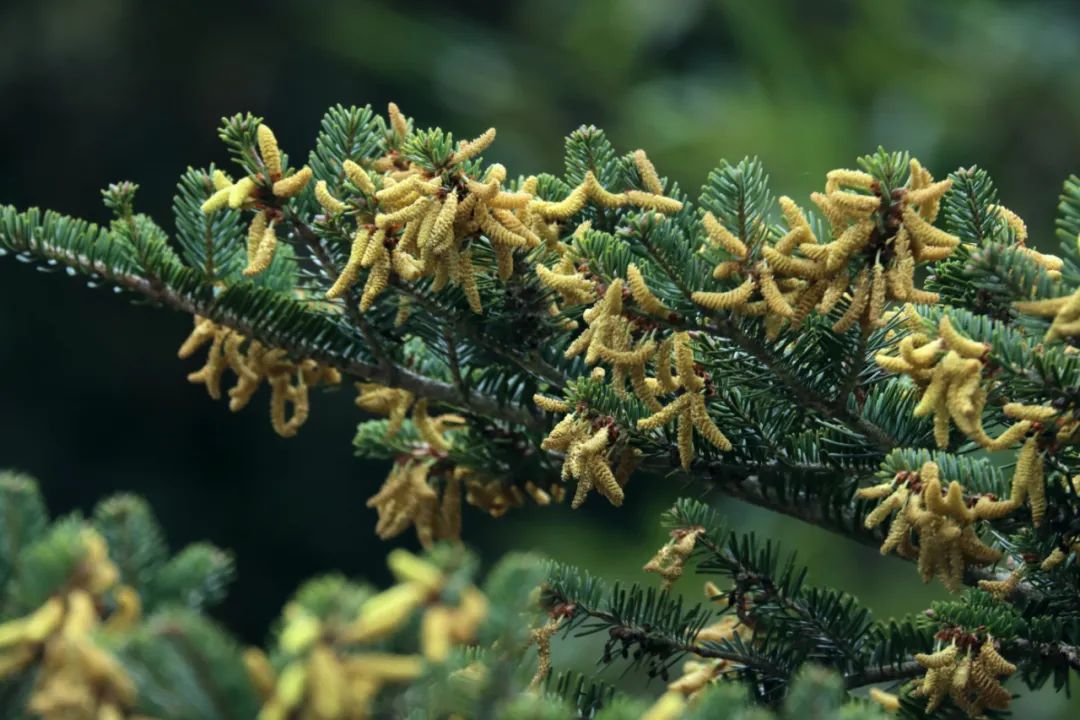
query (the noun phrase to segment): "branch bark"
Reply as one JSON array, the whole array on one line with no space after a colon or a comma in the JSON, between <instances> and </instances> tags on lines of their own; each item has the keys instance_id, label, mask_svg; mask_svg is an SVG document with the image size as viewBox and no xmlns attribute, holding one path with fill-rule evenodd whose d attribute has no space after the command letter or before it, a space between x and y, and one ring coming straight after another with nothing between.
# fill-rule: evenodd
<instances>
[{"instance_id":1,"label":"branch bark","mask_svg":"<svg viewBox=\"0 0 1080 720\"><path fill-rule=\"evenodd\" d=\"M867 685L906 679L917 676L925 672L925 668L916 661L912 660L895 665L888 665L871 668L844 676L845 688L849 690Z\"/></svg>"}]
</instances>

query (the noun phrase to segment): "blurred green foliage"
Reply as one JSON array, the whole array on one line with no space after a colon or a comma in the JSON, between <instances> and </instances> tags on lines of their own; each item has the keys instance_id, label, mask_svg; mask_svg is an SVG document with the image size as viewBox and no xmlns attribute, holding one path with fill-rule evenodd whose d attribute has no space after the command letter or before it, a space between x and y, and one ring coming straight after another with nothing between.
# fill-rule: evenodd
<instances>
[{"instance_id":1,"label":"blurred green foliage","mask_svg":"<svg viewBox=\"0 0 1080 720\"><path fill-rule=\"evenodd\" d=\"M695 188L720 159L758 154L772 174L774 190L800 198L822 185L824 172L880 145L909 150L937 175L978 162L996 178L1003 202L1026 218L1036 245L1051 247L1052 213L1063 178L1080 169L1079 5L1068 2L877 0L524 0L509 3L354 0L267 2L8 0L0 8L0 127L0 199L20 206L43 205L90 219L103 219L98 190L121 177L140 182L139 209L165 218L177 177L187 167L225 159L214 130L221 115L248 110L266 117L287 149L306 154L322 112L332 103L397 103L421 125L437 124L469 137L494 124L500 133L490 155L516 172L556 169L564 135L583 122L602 126L621 149L645 147L662 173ZM35 473L54 512L83 506L117 489L147 495L175 544L204 538L237 551L239 577L221 616L252 641L303 577L332 568L382 581L381 555L364 501L382 479L384 467L351 459L349 442L357 415L346 392L318 398L300 438L281 442L256 409L233 416L183 379L190 369L173 357L191 322L4 263L0 265L0 463ZM633 578L661 539L657 515L677 494L705 492L674 479L642 479L621 512L599 506L521 512L496 522L473 514L468 535L490 558L507 547L535 548L617 578ZM887 591L898 563L784 520L731 506L741 525L782 537L818 569L817 579L858 593L883 616L923 608L934 593L898 596ZM1017 716L1052 717L1060 700L1044 695Z\"/></svg>"}]
</instances>

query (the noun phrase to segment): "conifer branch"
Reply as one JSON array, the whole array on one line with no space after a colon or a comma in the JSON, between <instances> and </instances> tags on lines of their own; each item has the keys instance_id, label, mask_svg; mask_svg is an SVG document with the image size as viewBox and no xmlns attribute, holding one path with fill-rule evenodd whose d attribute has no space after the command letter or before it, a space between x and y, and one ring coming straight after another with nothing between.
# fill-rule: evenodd
<instances>
[{"instance_id":1,"label":"conifer branch","mask_svg":"<svg viewBox=\"0 0 1080 720\"><path fill-rule=\"evenodd\" d=\"M1000 682L1018 670L1029 688L1080 670L1080 624L1076 619L1080 514L1080 288L1080 179L1067 181L1057 224L1065 259L1028 248L1025 221L1000 204L987 174L974 168L937 181L909 154L880 151L828 173L815 212L771 191L760 161L722 162L694 199L659 174L642 150L621 156L596 127L581 127L567 139L564 172L524 176L482 158L496 131L462 143L440 128L421 129L392 103L385 121L366 108L330 108L306 166L290 167L270 128L249 114L224 119L220 134L243 174L188 169L177 188L175 243L149 218L133 211L134 184L118 182L103 193L114 218L107 229L49 211L0 207L0 252L75 270L196 318L180 358L209 345L205 365L188 376L218 400L228 371L230 409L239 410L267 382L274 430L289 438L308 417L310 388L357 379L357 406L386 419L361 423L354 444L361 454L394 460L391 473L371 500L383 539L414 528L426 558L391 553L397 585L381 594L329 580L289 604L273 664L257 650L243 657L196 612L145 626L139 604L216 598L232 564L221 552L199 547L169 560L144 519L119 526L114 507L88 527L77 517L49 527L26 484L0 475L0 513L13 527L0 550L0 696L16 692L4 679L36 662L64 614L74 608L139 630L116 645L129 661L154 663L173 621L185 645L174 659L223 715L367 716L390 701L410 710L411 682L423 677L425 699L454 695L452 714L483 713L511 701L525 715L562 717L564 696L589 717L615 693L590 679L551 682L551 640L556 632L608 632L605 661L630 654L665 681L679 657L694 656L648 716L676 718L681 708L717 697L714 679L740 676L760 704L800 695L800 664L828 664L837 698L843 689L922 676L903 708L927 695L926 714L1006 709L1011 698ZM805 585L806 571L772 541L730 533L712 507L681 499L668 516L673 536L643 568L661 575L662 589L603 585L569 568L520 562L481 589L471 584L475 563L457 547L465 505L497 517L512 508L561 502L572 488L574 509L596 494L619 506L632 472L670 473L675 465L724 494L914 561L923 581L938 580L955 595L912 620L878 622L847 592ZM129 692L121 669L111 674L101 715L156 714L160 680L147 674ZM687 606L668 590L692 558L731 585L707 585L708 600L730 599L718 622L714 604ZM32 703L55 702L52 684L83 671L45 666ZM538 584L548 619L535 626L520 613ZM521 650L536 645L536 675L517 678ZM476 684L472 705L446 689L468 675ZM56 582L22 585L35 561ZM402 642L400 630L420 626L419 643ZM878 693L885 707L901 707L901 698ZM1015 463L997 464L998 451L1015 452Z\"/></svg>"}]
</instances>

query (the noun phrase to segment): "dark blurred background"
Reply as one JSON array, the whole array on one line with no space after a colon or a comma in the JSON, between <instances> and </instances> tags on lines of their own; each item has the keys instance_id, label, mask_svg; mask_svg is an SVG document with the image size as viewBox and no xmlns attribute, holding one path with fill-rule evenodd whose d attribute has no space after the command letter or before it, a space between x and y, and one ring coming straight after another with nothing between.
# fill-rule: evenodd
<instances>
[{"instance_id":1,"label":"dark blurred background","mask_svg":"<svg viewBox=\"0 0 1080 720\"><path fill-rule=\"evenodd\" d=\"M370 103L381 112L393 99L422 126L438 125L470 137L494 124L500 136L488 155L517 173L559 169L563 136L583 122L604 127L622 151L644 146L662 173L696 189L720 159L758 154L770 170L775 190L800 198L823 184L824 173L878 147L910 150L938 175L978 162L996 176L1004 203L1025 216L1038 245L1051 247L1053 211L1062 179L1080 168L1080 6L1068 2L812 0L526 0L518 2L197 2L117 0L6 0L0 7L0 203L44 206L98 221L107 219L98 191L112 180L131 179L141 184L139 207L172 228L169 207L176 180L186 166L225 161L215 132L220 116L248 110L265 117L293 157L305 157L328 105ZM383 581L385 546L372 536L374 513L363 506L387 468L352 458L350 442L358 415L346 392L316 397L311 419L295 440L280 440L270 431L264 395L237 416L184 379L199 363L177 361L174 351L190 329L190 319L85 288L61 274L45 276L6 257L0 267L0 464L36 474L53 511L88 510L97 499L119 490L139 492L152 502L174 546L204 538L237 551L239 578L219 616L248 641L257 641L292 589L304 578L331 569ZM581 511L532 509L495 521L469 514L466 535L488 562L506 548L533 548L617 578L634 578L662 537L656 516L678 493L704 493L704 488L641 480L631 486L626 507L616 513L594 501ZM855 592L884 616L919 610L939 590L912 591L912 568L794 523L728 504L739 525L782 536L812 564L815 578ZM1061 702L1044 694L1018 711L1022 717L1054 717ZM684 592L700 593L696 580L684 582Z\"/></svg>"}]
</instances>

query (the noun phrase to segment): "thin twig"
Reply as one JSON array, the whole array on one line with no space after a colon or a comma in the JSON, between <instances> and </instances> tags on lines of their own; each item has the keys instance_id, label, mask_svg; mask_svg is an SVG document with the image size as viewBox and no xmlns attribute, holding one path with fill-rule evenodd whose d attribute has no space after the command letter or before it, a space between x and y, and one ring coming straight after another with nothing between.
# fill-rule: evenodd
<instances>
[{"instance_id":1,"label":"thin twig","mask_svg":"<svg viewBox=\"0 0 1080 720\"><path fill-rule=\"evenodd\" d=\"M734 343L741 349L766 366L773 375L793 393L801 404L818 412L826 417L838 421L862 434L881 449L889 452L896 447L896 441L877 425L850 411L846 405L846 398L839 398L835 401L831 401L815 392L793 375L781 359L776 357L767 347L744 333L725 317L713 314L715 324L704 328L690 327L684 328L711 330ZM691 289L684 283L679 275L655 249L652 243L643 237L639 239L650 255L689 302L693 302Z\"/></svg>"},{"instance_id":2,"label":"thin twig","mask_svg":"<svg viewBox=\"0 0 1080 720\"><path fill-rule=\"evenodd\" d=\"M641 643L655 650L663 650L666 655L690 654L707 659L721 659L776 676L778 669L772 663L718 643L707 643L700 645L675 639L655 628L629 625L613 614L576 603L574 598L565 598L569 602L574 602L575 614L583 615L609 626L626 628L641 639ZM913 660L900 663L867 668L844 676L845 688L852 689L866 685L913 677L922 673L926 669Z\"/></svg>"},{"instance_id":3,"label":"thin twig","mask_svg":"<svg viewBox=\"0 0 1080 720\"><path fill-rule=\"evenodd\" d=\"M1009 647L1028 652L1035 652L1046 658L1055 658L1075 671L1080 672L1080 647L1061 643L1040 643L1021 638L1006 642Z\"/></svg>"},{"instance_id":4,"label":"thin twig","mask_svg":"<svg viewBox=\"0 0 1080 720\"><path fill-rule=\"evenodd\" d=\"M849 674L844 676L845 688L849 690L867 685L906 679L923 674L927 668L913 660L897 664L867 668L861 671Z\"/></svg>"},{"instance_id":5,"label":"thin twig","mask_svg":"<svg viewBox=\"0 0 1080 720\"><path fill-rule=\"evenodd\" d=\"M759 507L803 521L867 546L879 548L885 536L881 529L865 529L854 502L847 501L837 510L826 512L825 507L836 507L827 498L813 497L802 491L794 491L787 498L768 492L766 484L761 481L765 474L796 473L805 478L810 473L820 474L822 483L835 482L836 469L823 465L788 465L773 461L756 465L719 461L701 461L695 464L696 476L705 478L723 494ZM967 568L964 578L965 585L976 586L980 580L1001 581L1010 575L1009 571L990 568ZM1041 593L1029 582L1021 581L1008 597L1012 601L1036 599ZM651 468L647 465L643 469L666 471L670 465L655 463Z\"/></svg>"},{"instance_id":6,"label":"thin twig","mask_svg":"<svg viewBox=\"0 0 1080 720\"><path fill-rule=\"evenodd\" d=\"M350 287L345 302L346 314L360 331L376 360L391 373L391 380L387 384L394 384L393 380L397 366L385 351L378 337L359 309L359 298L355 287ZM323 268L331 280L340 274L340 270L334 264L317 234L297 217L290 215L288 220L308 247L317 263Z\"/></svg>"},{"instance_id":7,"label":"thin twig","mask_svg":"<svg viewBox=\"0 0 1080 720\"><path fill-rule=\"evenodd\" d=\"M462 393L467 392L465 382L462 373L455 340L449 328L444 328L443 337L447 347L447 358L450 371L456 385Z\"/></svg>"},{"instance_id":8,"label":"thin twig","mask_svg":"<svg viewBox=\"0 0 1080 720\"><path fill-rule=\"evenodd\" d=\"M757 340L745 334L727 319L717 318L715 329L724 336L764 365L771 373L793 393L800 404L813 409L826 417L838 421L865 436L881 450L888 452L898 447L896 440L874 423L849 410L846 403L846 396L838 396L835 400L831 400L813 391L791 373L786 365Z\"/></svg>"},{"instance_id":9,"label":"thin twig","mask_svg":"<svg viewBox=\"0 0 1080 720\"><path fill-rule=\"evenodd\" d=\"M308 345L292 335L273 332L244 321L224 311L212 297L200 298L187 295L165 285L157 286L145 277L117 271L102 261L55 251L43 253L56 260L102 277L121 288L139 294L160 305L192 315L200 315L271 347L282 348L295 357L310 358L337 369L345 375L359 380L393 385L440 404L461 408L478 415L524 426L533 431L544 430L547 425L539 414L526 409L511 407L495 398L474 392L464 393L452 385L397 366L390 367L338 356Z\"/></svg>"},{"instance_id":10,"label":"thin twig","mask_svg":"<svg viewBox=\"0 0 1080 720\"><path fill-rule=\"evenodd\" d=\"M455 320L453 329L467 339L524 370L533 376L550 384L553 392L561 393L569 379L561 372L547 363L538 356L524 356L514 353L513 349L501 347L491 342L467 323ZM428 297L411 286L394 280L390 281L397 290L418 303L434 316L445 316L444 309L433 303Z\"/></svg>"},{"instance_id":11,"label":"thin twig","mask_svg":"<svg viewBox=\"0 0 1080 720\"><path fill-rule=\"evenodd\" d=\"M765 606L775 606L802 619L803 627L813 627L818 637L830 644L834 652L840 654L849 662L856 665L860 662L859 648L855 646L862 637L839 637L812 612L800 598L798 592L791 594L781 591L773 579L740 562L732 552L714 542L706 533L696 541L720 562L726 562L737 571L730 574L736 579L734 591L739 596L733 603L739 609L739 619L751 625L757 622L757 618L744 619L743 612L749 613L742 602L742 598L753 597L752 605Z\"/></svg>"},{"instance_id":12,"label":"thin twig","mask_svg":"<svg viewBox=\"0 0 1080 720\"><path fill-rule=\"evenodd\" d=\"M867 332L863 331L859 335L857 349L847 376L841 384L834 400L834 405L838 408L846 408L847 399L856 389L859 377L866 365L866 353L868 337Z\"/></svg>"}]
</instances>

